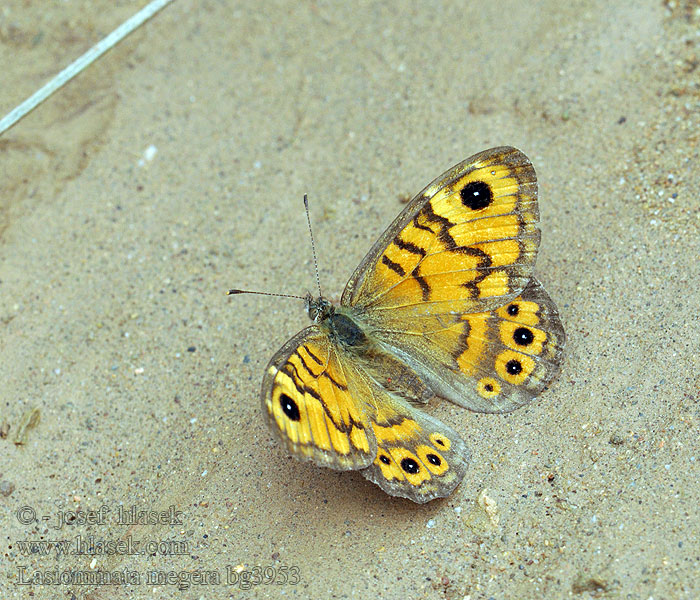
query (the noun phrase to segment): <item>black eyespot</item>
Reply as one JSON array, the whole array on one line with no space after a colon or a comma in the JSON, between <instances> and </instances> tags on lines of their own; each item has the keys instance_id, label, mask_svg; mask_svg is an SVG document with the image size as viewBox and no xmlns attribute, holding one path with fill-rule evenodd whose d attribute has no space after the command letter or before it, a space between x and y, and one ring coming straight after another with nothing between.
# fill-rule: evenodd
<instances>
[{"instance_id":1,"label":"black eyespot","mask_svg":"<svg viewBox=\"0 0 700 600\"><path fill-rule=\"evenodd\" d=\"M519 312L519 308L517 304L510 304L507 308L507 313L511 316L517 316Z\"/></svg>"},{"instance_id":2,"label":"black eyespot","mask_svg":"<svg viewBox=\"0 0 700 600\"><path fill-rule=\"evenodd\" d=\"M464 205L473 210L480 210L490 205L493 200L493 196L490 187L485 183L481 181L474 181L465 185L460 192L460 196Z\"/></svg>"},{"instance_id":3,"label":"black eyespot","mask_svg":"<svg viewBox=\"0 0 700 600\"><path fill-rule=\"evenodd\" d=\"M300 421L300 414L298 406L294 400L287 395L283 393L279 398L280 405L285 415L291 420L296 421Z\"/></svg>"},{"instance_id":4,"label":"black eyespot","mask_svg":"<svg viewBox=\"0 0 700 600\"><path fill-rule=\"evenodd\" d=\"M380 455L379 458L380 461L386 465L388 465L392 462L391 461L386 455Z\"/></svg>"},{"instance_id":5,"label":"black eyespot","mask_svg":"<svg viewBox=\"0 0 700 600\"><path fill-rule=\"evenodd\" d=\"M441 465L441 461L442 462L438 456L434 454L427 454L426 457L430 463L436 466L437 466Z\"/></svg>"},{"instance_id":6,"label":"black eyespot","mask_svg":"<svg viewBox=\"0 0 700 600\"><path fill-rule=\"evenodd\" d=\"M526 346L532 343L534 336L531 330L527 328L523 327L519 327L514 331L513 335L513 339L515 343L522 346Z\"/></svg>"},{"instance_id":7,"label":"black eyespot","mask_svg":"<svg viewBox=\"0 0 700 600\"><path fill-rule=\"evenodd\" d=\"M401 462L401 466L404 471L410 474L415 474L419 472L420 468L418 464L414 459L410 458L404 458Z\"/></svg>"},{"instance_id":8,"label":"black eyespot","mask_svg":"<svg viewBox=\"0 0 700 600\"><path fill-rule=\"evenodd\" d=\"M485 384L484 389L488 392L492 392L493 390L494 389L492 384L488 383L489 384Z\"/></svg>"},{"instance_id":9,"label":"black eyespot","mask_svg":"<svg viewBox=\"0 0 700 600\"><path fill-rule=\"evenodd\" d=\"M522 366L519 360L512 359L505 364L507 373L511 375L519 375L522 371Z\"/></svg>"},{"instance_id":10,"label":"black eyespot","mask_svg":"<svg viewBox=\"0 0 700 600\"><path fill-rule=\"evenodd\" d=\"M445 442L441 438L437 438L437 436L433 442L443 447L445 446Z\"/></svg>"}]
</instances>

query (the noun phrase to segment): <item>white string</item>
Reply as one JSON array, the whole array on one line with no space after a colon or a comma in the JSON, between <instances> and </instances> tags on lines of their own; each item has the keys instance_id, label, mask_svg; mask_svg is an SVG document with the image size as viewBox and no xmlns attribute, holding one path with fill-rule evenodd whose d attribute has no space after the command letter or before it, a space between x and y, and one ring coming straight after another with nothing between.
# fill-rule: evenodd
<instances>
[{"instance_id":1,"label":"white string","mask_svg":"<svg viewBox=\"0 0 700 600\"><path fill-rule=\"evenodd\" d=\"M52 94L134 30L173 0L154 0L126 21L58 74L30 97L19 105L0 120L0 136L8 129Z\"/></svg>"}]
</instances>

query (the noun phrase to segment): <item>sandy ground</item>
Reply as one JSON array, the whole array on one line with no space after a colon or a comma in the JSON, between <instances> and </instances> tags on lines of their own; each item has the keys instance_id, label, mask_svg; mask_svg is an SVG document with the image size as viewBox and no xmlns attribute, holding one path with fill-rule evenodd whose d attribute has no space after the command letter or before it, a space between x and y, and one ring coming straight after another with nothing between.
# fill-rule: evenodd
<instances>
[{"instance_id":1,"label":"sandy ground","mask_svg":"<svg viewBox=\"0 0 700 600\"><path fill-rule=\"evenodd\" d=\"M353 598L562 598L679 599L700 597L698 446L700 225L698 4L689 0L454 3L254 3L178 0L0 139L0 381L0 598ZM559 306L568 335L567 356L559 379L531 405L509 415L477 415L442 402L429 409L461 432L474 454L466 479L451 497L422 506L389 497L357 473L339 473L296 462L279 447L263 420L257 396L263 370L272 353L307 321L301 302L225 295L230 286L299 293L315 286L301 196L310 195L323 285L337 299L351 271L410 196L451 165L484 148L513 144L533 159L540 182L542 244L536 272ZM42 3L7 0L0 9L0 114L7 112L146 2L73 1ZM75 585L59 582L69 572L121 572L133 585ZM67 555L32 553L26 541L68 541ZM104 553L74 554L92 535ZM129 519L130 506L166 515Z\"/></svg>"}]
</instances>

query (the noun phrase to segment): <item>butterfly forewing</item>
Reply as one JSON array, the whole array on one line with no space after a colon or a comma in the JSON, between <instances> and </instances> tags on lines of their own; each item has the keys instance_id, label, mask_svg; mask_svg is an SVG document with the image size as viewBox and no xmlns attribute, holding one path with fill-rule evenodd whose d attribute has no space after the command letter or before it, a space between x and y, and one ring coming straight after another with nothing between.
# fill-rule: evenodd
<instances>
[{"instance_id":1,"label":"butterfly forewing","mask_svg":"<svg viewBox=\"0 0 700 600\"><path fill-rule=\"evenodd\" d=\"M285 443L291 453L320 465L342 470L364 468L372 462L376 454L376 444L362 398L352 395L349 390L347 373L340 363L336 349L327 334L313 325L293 337L270 361L263 380L261 398L264 411L272 428Z\"/></svg>"},{"instance_id":2,"label":"butterfly forewing","mask_svg":"<svg viewBox=\"0 0 700 600\"><path fill-rule=\"evenodd\" d=\"M504 147L480 153L449 170L418 194L375 244L349 281L341 302L366 312L368 321L379 320L385 325L409 322L416 314L484 311L500 306L521 291L529 280L539 244L537 187L534 169L526 156L514 148Z\"/></svg>"}]
</instances>

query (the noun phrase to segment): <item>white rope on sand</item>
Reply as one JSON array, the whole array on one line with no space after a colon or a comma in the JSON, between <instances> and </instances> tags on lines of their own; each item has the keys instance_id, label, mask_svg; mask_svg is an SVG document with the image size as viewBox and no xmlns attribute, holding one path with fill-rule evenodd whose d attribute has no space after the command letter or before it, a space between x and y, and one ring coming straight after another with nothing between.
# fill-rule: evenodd
<instances>
[{"instance_id":1,"label":"white rope on sand","mask_svg":"<svg viewBox=\"0 0 700 600\"><path fill-rule=\"evenodd\" d=\"M0 120L0 136L8 129L52 94L134 30L173 0L154 0L146 6L64 69L35 93Z\"/></svg>"}]
</instances>

